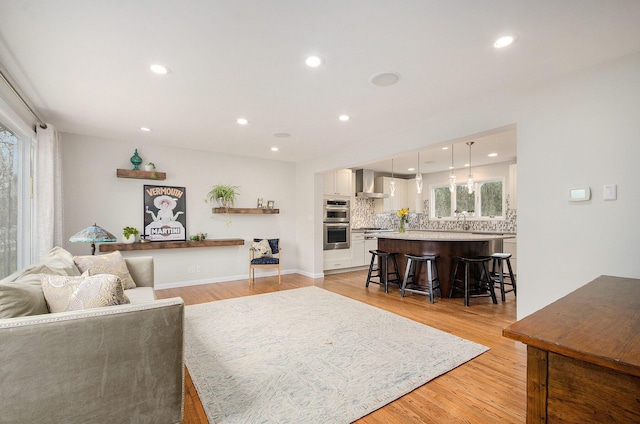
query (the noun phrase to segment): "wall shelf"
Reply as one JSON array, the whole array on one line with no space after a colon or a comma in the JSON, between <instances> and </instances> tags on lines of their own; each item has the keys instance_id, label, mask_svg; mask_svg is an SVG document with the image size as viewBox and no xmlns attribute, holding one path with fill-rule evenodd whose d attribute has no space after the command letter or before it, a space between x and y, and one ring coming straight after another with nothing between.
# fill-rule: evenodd
<instances>
[{"instance_id":1,"label":"wall shelf","mask_svg":"<svg viewBox=\"0 0 640 424\"><path fill-rule=\"evenodd\" d=\"M211 239L200 241L177 241L136 243L103 243L99 245L99 252L112 252L117 250L122 251L131 251L161 249L190 248L213 247L233 246L244 245L244 239L232 239Z\"/></svg>"},{"instance_id":2,"label":"wall shelf","mask_svg":"<svg viewBox=\"0 0 640 424\"><path fill-rule=\"evenodd\" d=\"M166 180L166 172L151 171L135 170L121 169L117 169L116 175L119 178L148 179L153 180Z\"/></svg>"},{"instance_id":3,"label":"wall shelf","mask_svg":"<svg viewBox=\"0 0 640 424\"><path fill-rule=\"evenodd\" d=\"M274 209L252 208L213 208L212 211L214 213L220 213L241 214L279 214L279 209Z\"/></svg>"}]
</instances>

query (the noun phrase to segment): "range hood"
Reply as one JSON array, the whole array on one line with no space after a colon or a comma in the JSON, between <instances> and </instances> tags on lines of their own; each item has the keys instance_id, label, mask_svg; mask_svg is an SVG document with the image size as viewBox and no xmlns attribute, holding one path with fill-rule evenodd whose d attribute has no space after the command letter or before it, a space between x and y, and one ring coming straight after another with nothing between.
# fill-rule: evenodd
<instances>
[{"instance_id":1,"label":"range hood","mask_svg":"<svg viewBox=\"0 0 640 424\"><path fill-rule=\"evenodd\" d=\"M361 198L389 198L388 194L378 193L374 192L374 170L361 169L356 171L356 197Z\"/></svg>"}]
</instances>

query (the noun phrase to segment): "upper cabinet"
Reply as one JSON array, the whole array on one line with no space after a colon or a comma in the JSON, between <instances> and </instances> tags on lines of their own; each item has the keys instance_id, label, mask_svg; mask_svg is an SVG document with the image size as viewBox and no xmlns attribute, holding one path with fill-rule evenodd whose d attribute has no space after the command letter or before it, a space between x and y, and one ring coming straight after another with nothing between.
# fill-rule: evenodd
<instances>
[{"instance_id":1,"label":"upper cabinet","mask_svg":"<svg viewBox=\"0 0 640 424\"><path fill-rule=\"evenodd\" d=\"M353 172L349 169L342 169L337 171L328 173L324 175L324 194L326 195L353 196L352 176Z\"/></svg>"},{"instance_id":2,"label":"upper cabinet","mask_svg":"<svg viewBox=\"0 0 640 424\"><path fill-rule=\"evenodd\" d=\"M378 193L383 193L389 195L389 197L375 200L375 213L390 212L395 212L408 206L412 212L414 211L408 203L407 193L408 181L404 179L396 178L394 179L396 188L394 197L390 195L390 183L393 179L389 177L376 177L375 180L374 191Z\"/></svg>"}]
</instances>

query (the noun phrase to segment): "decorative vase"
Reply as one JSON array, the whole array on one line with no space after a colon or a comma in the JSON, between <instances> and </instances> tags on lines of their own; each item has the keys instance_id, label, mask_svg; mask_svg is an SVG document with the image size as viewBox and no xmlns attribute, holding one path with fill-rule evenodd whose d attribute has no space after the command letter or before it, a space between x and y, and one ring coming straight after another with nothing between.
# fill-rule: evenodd
<instances>
[{"instance_id":1,"label":"decorative vase","mask_svg":"<svg viewBox=\"0 0 640 424\"><path fill-rule=\"evenodd\" d=\"M144 170L148 172L154 171L154 167L153 165L145 164L144 166Z\"/></svg>"},{"instance_id":2,"label":"decorative vase","mask_svg":"<svg viewBox=\"0 0 640 424\"><path fill-rule=\"evenodd\" d=\"M143 161L139 155L138 156L138 151L136 148L134 154L130 159L131 162L134 166L133 170L139 170L139 166Z\"/></svg>"},{"instance_id":3,"label":"decorative vase","mask_svg":"<svg viewBox=\"0 0 640 424\"><path fill-rule=\"evenodd\" d=\"M132 234L127 237L123 237L123 243L128 244L134 243L136 238L136 236Z\"/></svg>"}]
</instances>

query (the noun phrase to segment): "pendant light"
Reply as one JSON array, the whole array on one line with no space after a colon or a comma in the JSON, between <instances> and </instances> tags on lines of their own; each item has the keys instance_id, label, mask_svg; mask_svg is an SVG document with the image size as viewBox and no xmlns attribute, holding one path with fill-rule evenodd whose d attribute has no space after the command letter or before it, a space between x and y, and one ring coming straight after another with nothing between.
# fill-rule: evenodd
<instances>
[{"instance_id":1,"label":"pendant light","mask_svg":"<svg viewBox=\"0 0 640 424\"><path fill-rule=\"evenodd\" d=\"M392 165L391 163L392 169L392 175L390 185L390 196L394 197L396 188L394 176L394 169L393 158L392 160Z\"/></svg>"},{"instance_id":2,"label":"pendant light","mask_svg":"<svg viewBox=\"0 0 640 424\"><path fill-rule=\"evenodd\" d=\"M417 171L415 179L417 191L418 194L421 194L422 192L423 185L422 176L420 172L420 154L418 151L418 164Z\"/></svg>"},{"instance_id":3,"label":"pendant light","mask_svg":"<svg viewBox=\"0 0 640 424\"><path fill-rule=\"evenodd\" d=\"M467 184L468 194L472 194L474 190L474 183L473 176L471 173L471 147L474 143L474 141L471 141L466 143L469 147L469 170Z\"/></svg>"},{"instance_id":4,"label":"pendant light","mask_svg":"<svg viewBox=\"0 0 640 424\"><path fill-rule=\"evenodd\" d=\"M451 164L449 180L449 189L452 194L456 189L456 177L454 173L454 160L453 149L454 147L452 143L451 150Z\"/></svg>"}]
</instances>

